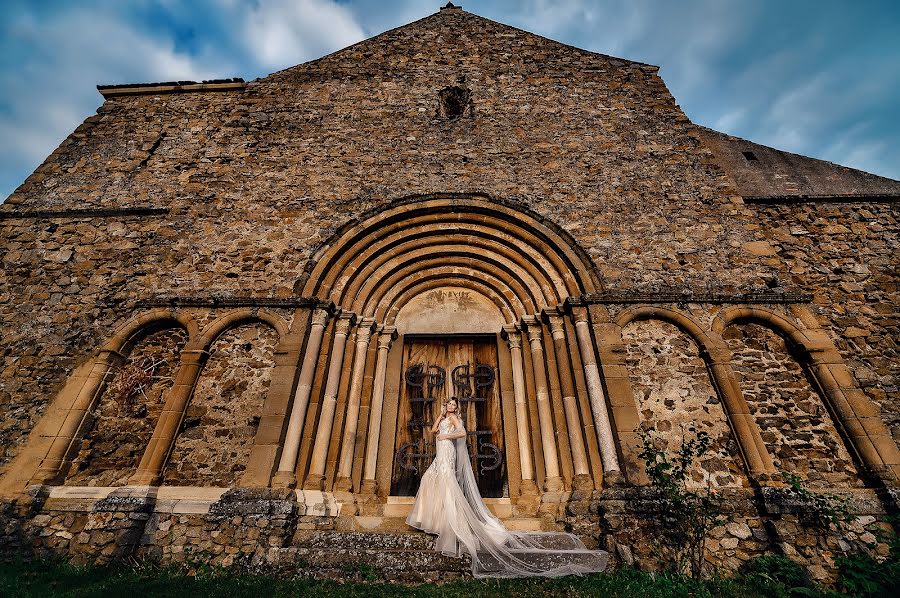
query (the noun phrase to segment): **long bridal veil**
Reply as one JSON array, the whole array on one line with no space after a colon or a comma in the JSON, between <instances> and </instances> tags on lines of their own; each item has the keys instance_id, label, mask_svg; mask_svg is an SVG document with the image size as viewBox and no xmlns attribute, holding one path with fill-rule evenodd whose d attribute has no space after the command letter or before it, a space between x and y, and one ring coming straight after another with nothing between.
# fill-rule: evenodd
<instances>
[{"instance_id":1,"label":"long bridal veil","mask_svg":"<svg viewBox=\"0 0 900 598\"><path fill-rule=\"evenodd\" d=\"M459 540L472 558L472 572L475 577L557 576L598 572L606 568L608 553L601 550L589 550L575 534L560 532L515 532L507 530L503 525L485 506L476 483L465 438L454 439L456 454L456 476L467 504L451 511L467 521L457 521L453 527L465 529L468 533L458 534Z\"/></svg>"}]
</instances>

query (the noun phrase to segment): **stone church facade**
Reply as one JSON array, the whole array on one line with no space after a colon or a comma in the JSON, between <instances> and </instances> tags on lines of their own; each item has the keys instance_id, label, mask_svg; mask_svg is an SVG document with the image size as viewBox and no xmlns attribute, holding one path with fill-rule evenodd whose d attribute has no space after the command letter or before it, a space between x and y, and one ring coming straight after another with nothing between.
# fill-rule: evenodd
<instances>
[{"instance_id":1,"label":"stone church facade","mask_svg":"<svg viewBox=\"0 0 900 598\"><path fill-rule=\"evenodd\" d=\"M325 575L365 562L392 578L433 579L459 574L467 565L430 552L427 538L404 525L419 477L434 451L430 425L443 397L460 397L484 501L513 529L571 529L621 562L656 567L643 523L654 511L640 457L639 425L652 426L670 451L695 429L710 434L713 448L692 471L692 483L726 495L733 522L712 534L711 559L728 570L766 550L782 550L824 577L849 540L864 541L897 504L900 467L898 182L769 148L698 126L685 116L658 75L658 67L583 51L448 6L433 15L321 58L254 81L182 82L98 87L105 100L0 207L2 352L0 462L4 549L60 553L82 562L134 557L307 567ZM842 539L805 528L781 474L794 473L811 489L848 496L858 517Z\"/></svg>"}]
</instances>

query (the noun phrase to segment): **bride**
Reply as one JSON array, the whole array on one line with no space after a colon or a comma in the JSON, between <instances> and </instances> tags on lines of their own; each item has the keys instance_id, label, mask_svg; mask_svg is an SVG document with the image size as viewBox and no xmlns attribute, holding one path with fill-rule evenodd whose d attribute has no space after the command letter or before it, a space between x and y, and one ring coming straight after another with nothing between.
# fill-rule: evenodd
<instances>
[{"instance_id":1,"label":"bride","mask_svg":"<svg viewBox=\"0 0 900 598\"><path fill-rule=\"evenodd\" d=\"M437 433L435 459L423 474L412 510L406 520L407 524L437 536L435 549L453 558L468 553L472 561L472 573L476 577L556 576L596 572L604 569L608 555L605 551L588 549L575 535L561 532L510 532L487 509L482 500L476 484L466 444L466 430L457 414L458 406L456 399L452 398L442 404L441 415L432 428L432 433Z\"/></svg>"}]
</instances>

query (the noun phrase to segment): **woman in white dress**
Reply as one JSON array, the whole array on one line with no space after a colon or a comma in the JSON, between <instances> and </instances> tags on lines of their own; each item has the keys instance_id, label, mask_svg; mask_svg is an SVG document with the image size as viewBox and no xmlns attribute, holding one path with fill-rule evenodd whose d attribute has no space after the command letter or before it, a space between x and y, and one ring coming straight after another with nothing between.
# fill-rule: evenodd
<instances>
[{"instance_id":1,"label":"woman in white dress","mask_svg":"<svg viewBox=\"0 0 900 598\"><path fill-rule=\"evenodd\" d=\"M559 576L603 571L609 554L601 550L589 550L575 535L562 532L510 532L489 511L482 501L472 470L466 442L466 430L457 414L458 402L452 398L443 404L440 416L432 428L432 433L437 433L435 458L423 474L411 512L406 520L407 524L437 536L435 549L448 556L459 557L465 552L472 558L472 572L475 577Z\"/></svg>"}]
</instances>

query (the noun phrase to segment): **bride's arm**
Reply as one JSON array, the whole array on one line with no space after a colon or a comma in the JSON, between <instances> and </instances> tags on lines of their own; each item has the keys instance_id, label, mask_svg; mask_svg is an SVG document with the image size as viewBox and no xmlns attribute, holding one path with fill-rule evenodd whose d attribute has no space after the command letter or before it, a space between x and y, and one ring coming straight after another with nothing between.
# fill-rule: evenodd
<instances>
[{"instance_id":1,"label":"bride's arm","mask_svg":"<svg viewBox=\"0 0 900 598\"><path fill-rule=\"evenodd\" d=\"M441 421L444 416L443 415L439 415L436 419L431 429L431 434L436 434L439 428L439 425Z\"/></svg>"}]
</instances>

